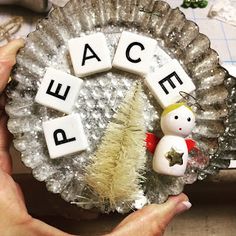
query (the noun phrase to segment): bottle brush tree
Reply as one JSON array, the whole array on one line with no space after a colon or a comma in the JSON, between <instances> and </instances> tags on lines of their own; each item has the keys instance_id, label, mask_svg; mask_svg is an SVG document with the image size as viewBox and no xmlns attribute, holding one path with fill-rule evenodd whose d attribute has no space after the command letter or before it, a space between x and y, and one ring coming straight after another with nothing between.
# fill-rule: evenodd
<instances>
[{"instance_id":1,"label":"bottle brush tree","mask_svg":"<svg viewBox=\"0 0 236 236\"><path fill-rule=\"evenodd\" d=\"M138 82L126 96L118 111L114 116L112 120L108 125L104 135L98 148L95 152L91 159L91 163L86 168L86 180L89 187L98 197L101 203L108 202L113 209L120 203L125 202L131 202L137 199L137 198L142 192L141 184L144 179L143 175L145 170L146 157L145 138L145 124L143 114L144 105L142 95L143 93L141 84Z\"/></svg>"}]
</instances>

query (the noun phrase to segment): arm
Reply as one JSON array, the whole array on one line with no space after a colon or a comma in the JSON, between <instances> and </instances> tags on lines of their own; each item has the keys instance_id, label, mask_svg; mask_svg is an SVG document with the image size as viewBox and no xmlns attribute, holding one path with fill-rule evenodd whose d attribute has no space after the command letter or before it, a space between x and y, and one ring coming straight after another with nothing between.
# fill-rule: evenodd
<instances>
[{"instance_id":1,"label":"arm","mask_svg":"<svg viewBox=\"0 0 236 236\"><path fill-rule=\"evenodd\" d=\"M192 151L193 149L197 149L196 144L196 142L194 140L190 139L186 139L185 142L186 140L187 149L188 147L188 152Z\"/></svg>"},{"instance_id":2,"label":"arm","mask_svg":"<svg viewBox=\"0 0 236 236\"><path fill-rule=\"evenodd\" d=\"M146 146L147 150L153 154L154 154L155 150L157 145L160 140L160 138L155 135L155 134L147 132L146 135L146 140L145 138Z\"/></svg>"}]
</instances>

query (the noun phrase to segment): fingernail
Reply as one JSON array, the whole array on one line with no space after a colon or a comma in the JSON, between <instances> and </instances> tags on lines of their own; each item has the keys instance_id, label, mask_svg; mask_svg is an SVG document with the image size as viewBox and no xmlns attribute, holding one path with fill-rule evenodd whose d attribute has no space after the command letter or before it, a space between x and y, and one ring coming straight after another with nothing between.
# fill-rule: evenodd
<instances>
[{"instance_id":1,"label":"fingernail","mask_svg":"<svg viewBox=\"0 0 236 236\"><path fill-rule=\"evenodd\" d=\"M176 208L176 213L178 214L183 212L186 211L191 208L192 204L188 201L184 201L180 203L179 203Z\"/></svg>"},{"instance_id":2,"label":"fingernail","mask_svg":"<svg viewBox=\"0 0 236 236\"><path fill-rule=\"evenodd\" d=\"M13 40L4 46L0 47L1 57L1 58L5 58L5 57L7 58L13 56L15 57L15 55L20 48L24 46L24 40L22 39L15 39L17 40Z\"/></svg>"}]
</instances>

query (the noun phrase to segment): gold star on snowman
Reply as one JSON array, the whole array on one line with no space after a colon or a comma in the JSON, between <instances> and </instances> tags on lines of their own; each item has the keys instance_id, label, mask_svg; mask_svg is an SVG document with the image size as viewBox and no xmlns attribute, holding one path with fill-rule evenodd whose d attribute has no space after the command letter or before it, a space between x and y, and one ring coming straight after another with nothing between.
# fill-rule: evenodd
<instances>
[{"instance_id":1,"label":"gold star on snowman","mask_svg":"<svg viewBox=\"0 0 236 236\"><path fill-rule=\"evenodd\" d=\"M175 164L182 165L183 163L183 158L182 158L184 153L179 153L173 148L172 147L170 151L166 153L165 157L166 157L168 161L169 159L169 166L171 167L175 165Z\"/></svg>"}]
</instances>

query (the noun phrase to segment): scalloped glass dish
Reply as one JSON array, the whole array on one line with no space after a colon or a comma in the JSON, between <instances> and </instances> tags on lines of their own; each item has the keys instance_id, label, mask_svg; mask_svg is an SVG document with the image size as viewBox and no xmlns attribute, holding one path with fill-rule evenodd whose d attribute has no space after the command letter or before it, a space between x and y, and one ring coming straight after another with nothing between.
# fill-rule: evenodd
<instances>
[{"instance_id":1,"label":"scalloped glass dish","mask_svg":"<svg viewBox=\"0 0 236 236\"><path fill-rule=\"evenodd\" d=\"M32 168L33 175L37 180L46 182L47 189L54 193L60 193L63 199L87 209L98 207L103 213L116 210L122 213L127 212L132 208L137 208L142 202L155 203L160 203L165 201L169 195L175 195L181 193L185 184L191 184L198 179L202 180L209 174L216 174L220 168L227 168L231 159L235 158L235 151L236 117L234 113L236 105L235 90L235 79L230 76L226 70L219 65L218 54L210 48L209 38L199 32L198 26L185 18L184 14L178 9L172 9L165 1L143 0L131 0L127 1L117 0L72 0L63 8L58 8L51 12L49 16L38 24L36 31L31 33L28 37L25 47L21 49L17 57L17 64L12 74L13 79L7 90L9 99L6 109L9 115L8 129L14 134L14 145L21 153L22 160L26 166ZM144 198L128 204L122 203L113 209L107 204L102 204L97 201L96 197L89 192L84 179L84 169L99 143L108 123L124 98L125 94L137 80L141 80L138 76L114 69L107 72L86 77L78 99L73 112L80 114L89 143L89 149L85 152L54 160L50 159L42 130L42 122L51 119L62 116L60 112L44 107L34 102L35 95L45 72L45 68L50 66L72 74L74 73L69 57L67 41L72 38L96 32L104 32L112 55L113 55L120 35L123 30L127 30L151 37L157 40L158 44L154 59L150 64L150 70L154 70L166 63L172 58L176 58L193 80L197 88L194 95L204 111L196 108L197 123L192 135L203 154L191 153L185 177L172 177L159 175L153 172L151 165L152 157L147 153L147 163L146 180L143 186ZM162 110L143 83L144 92L143 97L146 104L144 114L147 130L156 133L161 132L159 121L160 115Z\"/></svg>"}]
</instances>

